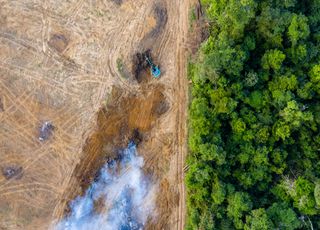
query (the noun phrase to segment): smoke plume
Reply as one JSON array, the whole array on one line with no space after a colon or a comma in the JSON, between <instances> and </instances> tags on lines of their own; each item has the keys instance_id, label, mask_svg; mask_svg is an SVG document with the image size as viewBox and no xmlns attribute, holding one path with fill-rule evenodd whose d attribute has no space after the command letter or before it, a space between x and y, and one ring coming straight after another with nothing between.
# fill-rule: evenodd
<instances>
[{"instance_id":1,"label":"smoke plume","mask_svg":"<svg viewBox=\"0 0 320 230\"><path fill-rule=\"evenodd\" d=\"M123 150L120 155L119 160L106 163L101 170L98 179L89 187L84 196L77 198L70 203L71 212L69 216L59 222L55 227L56 230L139 230L143 228L154 207L152 190L150 182L144 174L142 169L143 165L143 158L137 155L135 143L130 143L127 149ZM102 201L102 210L96 210L97 203L101 204Z\"/></svg>"}]
</instances>

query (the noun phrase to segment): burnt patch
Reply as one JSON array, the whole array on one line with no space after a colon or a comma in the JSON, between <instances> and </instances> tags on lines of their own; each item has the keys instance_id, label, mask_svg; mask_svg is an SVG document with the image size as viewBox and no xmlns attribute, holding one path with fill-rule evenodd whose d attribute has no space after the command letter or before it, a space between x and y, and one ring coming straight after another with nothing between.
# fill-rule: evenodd
<instances>
[{"instance_id":1,"label":"burnt patch","mask_svg":"<svg viewBox=\"0 0 320 230\"><path fill-rule=\"evenodd\" d=\"M48 43L49 46L54 49L58 52L61 53L65 50L68 45L69 41L65 35L61 34L53 34L50 39Z\"/></svg>"},{"instance_id":2,"label":"burnt patch","mask_svg":"<svg viewBox=\"0 0 320 230\"><path fill-rule=\"evenodd\" d=\"M152 110L153 113L159 117L164 114L169 110L170 106L168 102L164 97L164 95L162 95L161 100L154 104Z\"/></svg>"},{"instance_id":3,"label":"burnt patch","mask_svg":"<svg viewBox=\"0 0 320 230\"><path fill-rule=\"evenodd\" d=\"M4 104L2 99L0 96L0 112L4 112Z\"/></svg>"},{"instance_id":4,"label":"burnt patch","mask_svg":"<svg viewBox=\"0 0 320 230\"><path fill-rule=\"evenodd\" d=\"M136 53L134 56L133 61L133 72L132 70L135 79L136 79L139 84L142 83L146 83L150 81L150 79L152 79L150 68L151 68L149 64L147 63L146 58L147 57L151 60L153 60L150 49L148 49L145 51L140 53Z\"/></svg>"},{"instance_id":5,"label":"burnt patch","mask_svg":"<svg viewBox=\"0 0 320 230\"><path fill-rule=\"evenodd\" d=\"M39 130L39 135L38 139L41 141L45 141L49 139L52 135L54 130L54 127L51 122L45 121L47 122L44 122L41 126Z\"/></svg>"},{"instance_id":6,"label":"burnt patch","mask_svg":"<svg viewBox=\"0 0 320 230\"><path fill-rule=\"evenodd\" d=\"M155 21L155 25L152 28L143 38L140 42L138 46L140 50L153 49L155 49L160 44L158 44L161 40L163 36L161 36L163 33L167 24L168 18L167 8L166 7L164 2L160 2L156 4L155 4L153 8L153 17Z\"/></svg>"},{"instance_id":7,"label":"burnt patch","mask_svg":"<svg viewBox=\"0 0 320 230\"><path fill-rule=\"evenodd\" d=\"M3 167L2 169L2 173L3 175L7 180L15 178L13 179L21 179L23 175L23 168L20 166L6 166L8 167Z\"/></svg>"},{"instance_id":8,"label":"burnt patch","mask_svg":"<svg viewBox=\"0 0 320 230\"><path fill-rule=\"evenodd\" d=\"M146 51L142 53L136 53L133 59L133 70L134 76L138 83L142 83L147 76L147 72L146 71L148 68L148 66L145 59L145 55L146 55L148 51Z\"/></svg>"},{"instance_id":9,"label":"burnt patch","mask_svg":"<svg viewBox=\"0 0 320 230\"><path fill-rule=\"evenodd\" d=\"M134 129L132 133L132 137L129 139L138 146L142 141L143 139L142 133L140 133L139 129Z\"/></svg>"},{"instance_id":10,"label":"burnt patch","mask_svg":"<svg viewBox=\"0 0 320 230\"><path fill-rule=\"evenodd\" d=\"M110 0L113 2L117 5L119 6L122 5L123 1L124 0Z\"/></svg>"},{"instance_id":11,"label":"burnt patch","mask_svg":"<svg viewBox=\"0 0 320 230\"><path fill-rule=\"evenodd\" d=\"M167 23L168 17L167 13L167 9L161 4L159 4L155 6L154 11L154 16L156 19L156 25L149 34L148 36L153 37L158 37L161 32L162 32L165 27Z\"/></svg>"}]
</instances>

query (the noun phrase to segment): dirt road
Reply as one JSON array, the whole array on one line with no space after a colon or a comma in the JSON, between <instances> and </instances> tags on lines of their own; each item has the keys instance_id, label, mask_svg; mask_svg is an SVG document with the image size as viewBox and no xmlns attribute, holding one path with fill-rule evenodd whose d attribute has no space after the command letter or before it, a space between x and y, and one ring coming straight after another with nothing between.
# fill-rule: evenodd
<instances>
[{"instance_id":1,"label":"dirt road","mask_svg":"<svg viewBox=\"0 0 320 230\"><path fill-rule=\"evenodd\" d=\"M177 119L177 147L176 158L175 162L176 166L170 166L177 169L177 179L179 187L179 204L177 210L177 223L176 230L184 229L185 224L186 206L186 198L184 180L184 171L185 161L187 153L187 129L186 124L187 115L188 91L187 70L187 60L186 58L188 54L186 49L187 45L187 41L189 24L188 16L190 11L190 5L180 1L179 4L180 9L179 10L180 19L179 22L179 42L177 47L178 53L177 57L178 63L178 73L177 84L179 88L179 95L178 102L180 102L178 106Z\"/></svg>"},{"instance_id":2,"label":"dirt road","mask_svg":"<svg viewBox=\"0 0 320 230\"><path fill-rule=\"evenodd\" d=\"M69 199L82 193L85 185L90 183L94 172L107 156L111 157L117 147L129 137L132 130L137 129L141 131L143 138L138 150L145 158L146 164L145 168L159 185L157 204L158 210L154 221L149 225L159 229L183 229L185 222L185 212L184 165L186 153L186 130L187 82L186 73L189 1L149 0L104 0L93 1L75 0L65 1L37 0L15 1L2 0L0 12L0 168L0 229L46 229L55 220L62 217L66 212ZM134 60L135 54L150 48L156 62L160 64L163 74L159 80L152 79L144 73L140 84L134 76ZM54 127L47 139L39 140L41 128L45 121L50 121Z\"/></svg>"}]
</instances>

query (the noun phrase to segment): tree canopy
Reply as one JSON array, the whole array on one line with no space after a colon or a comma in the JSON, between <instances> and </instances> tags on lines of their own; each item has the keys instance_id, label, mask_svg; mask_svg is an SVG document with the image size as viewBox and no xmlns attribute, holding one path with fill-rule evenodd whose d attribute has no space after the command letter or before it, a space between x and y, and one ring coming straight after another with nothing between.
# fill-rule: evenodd
<instances>
[{"instance_id":1,"label":"tree canopy","mask_svg":"<svg viewBox=\"0 0 320 230\"><path fill-rule=\"evenodd\" d=\"M320 53L320 0L202 0L210 27L210 36L200 47L197 58L189 64L189 76L192 82L192 99L189 111L189 147L190 151L187 161L189 168L186 177L188 214L187 229L246 229L250 230L277 229L320 229Z\"/></svg>"}]
</instances>

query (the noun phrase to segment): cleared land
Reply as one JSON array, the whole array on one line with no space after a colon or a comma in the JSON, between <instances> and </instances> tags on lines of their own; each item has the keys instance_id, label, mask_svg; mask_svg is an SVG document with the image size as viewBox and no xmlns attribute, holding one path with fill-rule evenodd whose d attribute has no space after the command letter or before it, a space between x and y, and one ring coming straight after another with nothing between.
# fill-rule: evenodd
<instances>
[{"instance_id":1,"label":"cleared land","mask_svg":"<svg viewBox=\"0 0 320 230\"><path fill-rule=\"evenodd\" d=\"M186 117L187 95L186 63L188 46L187 39L189 24L189 1L125 0L121 1L47 0L34 0L16 1L1 1L0 16L0 149L0 229L44 229L68 212L68 202L83 191L93 179L100 166L109 158L115 157L118 149L124 146L135 130L139 129L139 135L134 137L141 140L138 150L144 157L146 162L145 169L159 186L157 193L157 220L148 224L149 229L183 229L185 212L184 174L183 170L186 152ZM163 74L160 80L151 79L146 72L137 68L136 53L151 49L156 63L160 63ZM54 128L47 141L38 140L40 127L46 121L52 122Z\"/></svg>"}]
</instances>

